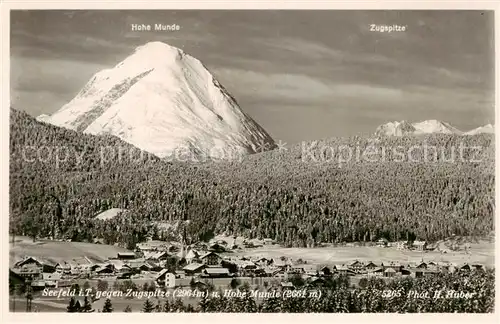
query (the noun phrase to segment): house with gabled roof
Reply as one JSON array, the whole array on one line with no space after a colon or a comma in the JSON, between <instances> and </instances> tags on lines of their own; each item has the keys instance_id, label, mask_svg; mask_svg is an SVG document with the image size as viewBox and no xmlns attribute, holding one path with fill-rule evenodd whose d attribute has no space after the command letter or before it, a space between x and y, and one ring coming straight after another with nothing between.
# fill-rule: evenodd
<instances>
[{"instance_id":1,"label":"house with gabled roof","mask_svg":"<svg viewBox=\"0 0 500 324\"><path fill-rule=\"evenodd\" d=\"M190 263L183 268L183 271L185 271L186 276L191 276L196 275L201 273L203 269L207 267L205 264L197 263Z\"/></svg>"},{"instance_id":2,"label":"house with gabled roof","mask_svg":"<svg viewBox=\"0 0 500 324\"><path fill-rule=\"evenodd\" d=\"M201 273L202 278L203 277L216 278L221 278L230 277L230 274L228 269L227 268L217 267L205 267Z\"/></svg>"},{"instance_id":3,"label":"house with gabled roof","mask_svg":"<svg viewBox=\"0 0 500 324\"><path fill-rule=\"evenodd\" d=\"M185 259L186 263L189 264L193 262L197 262L200 261L200 256L199 252L194 249L193 250L190 246L187 250L182 247L180 251L177 253L177 257L180 259Z\"/></svg>"},{"instance_id":4,"label":"house with gabled roof","mask_svg":"<svg viewBox=\"0 0 500 324\"><path fill-rule=\"evenodd\" d=\"M424 251L426 249L427 243L426 241L421 241L417 240L413 242L412 247L416 249L418 251Z\"/></svg>"},{"instance_id":5,"label":"house with gabled roof","mask_svg":"<svg viewBox=\"0 0 500 324\"><path fill-rule=\"evenodd\" d=\"M366 275L369 276L383 276L384 274L384 268L382 267L377 267L373 268L367 269L367 271Z\"/></svg>"},{"instance_id":6,"label":"house with gabled roof","mask_svg":"<svg viewBox=\"0 0 500 324\"><path fill-rule=\"evenodd\" d=\"M364 268L368 271L372 270L373 269L380 267L374 263L375 262L369 261L365 266Z\"/></svg>"},{"instance_id":7,"label":"house with gabled roof","mask_svg":"<svg viewBox=\"0 0 500 324\"><path fill-rule=\"evenodd\" d=\"M382 264L382 266L384 269L384 270L388 268L392 268L393 269L397 272L401 272L404 266L400 263L395 261L390 261L392 262Z\"/></svg>"},{"instance_id":8,"label":"house with gabled roof","mask_svg":"<svg viewBox=\"0 0 500 324\"><path fill-rule=\"evenodd\" d=\"M336 266L336 272L342 275L352 276L356 274L356 272L354 271L348 266L344 264Z\"/></svg>"},{"instance_id":9,"label":"house with gabled roof","mask_svg":"<svg viewBox=\"0 0 500 324\"><path fill-rule=\"evenodd\" d=\"M207 253L200 257L201 262L206 265L209 266L220 265L222 259L217 253L213 252L207 252Z\"/></svg>"},{"instance_id":10,"label":"house with gabled roof","mask_svg":"<svg viewBox=\"0 0 500 324\"><path fill-rule=\"evenodd\" d=\"M319 269L319 272L321 276L328 277L332 275L336 270L336 266L334 264L333 269L327 266L324 266Z\"/></svg>"},{"instance_id":11,"label":"house with gabled roof","mask_svg":"<svg viewBox=\"0 0 500 324\"><path fill-rule=\"evenodd\" d=\"M392 268L386 268L384 271L384 277L392 277L396 276L396 270L395 270Z\"/></svg>"},{"instance_id":12,"label":"house with gabled roof","mask_svg":"<svg viewBox=\"0 0 500 324\"><path fill-rule=\"evenodd\" d=\"M365 265L361 262L359 260L355 260L348 265L349 269L350 269L355 272L359 272L363 270L364 270Z\"/></svg>"},{"instance_id":13,"label":"house with gabled roof","mask_svg":"<svg viewBox=\"0 0 500 324\"><path fill-rule=\"evenodd\" d=\"M19 261L14 264L14 268L18 272L29 268L32 273L36 267L37 268L38 268L40 273L45 272L55 272L56 268L56 264L48 260L40 258L38 258L30 256L26 256L26 257Z\"/></svg>"},{"instance_id":14,"label":"house with gabled roof","mask_svg":"<svg viewBox=\"0 0 500 324\"><path fill-rule=\"evenodd\" d=\"M415 267L416 268L422 269L426 269L428 268L428 264L423 261L420 261L422 262L417 263Z\"/></svg>"},{"instance_id":15,"label":"house with gabled roof","mask_svg":"<svg viewBox=\"0 0 500 324\"><path fill-rule=\"evenodd\" d=\"M287 271L291 269L292 264L290 260L286 259L287 260L282 260L279 258L274 258L270 264L270 265L274 267L281 268Z\"/></svg>"}]
</instances>

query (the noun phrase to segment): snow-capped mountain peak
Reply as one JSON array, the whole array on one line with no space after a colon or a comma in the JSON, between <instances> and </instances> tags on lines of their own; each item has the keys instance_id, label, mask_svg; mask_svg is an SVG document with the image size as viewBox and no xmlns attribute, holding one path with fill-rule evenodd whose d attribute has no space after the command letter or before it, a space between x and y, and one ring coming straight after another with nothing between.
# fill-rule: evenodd
<instances>
[{"instance_id":1,"label":"snow-capped mountain peak","mask_svg":"<svg viewBox=\"0 0 500 324\"><path fill-rule=\"evenodd\" d=\"M211 74L200 61L177 48L161 42L151 42L136 48L134 52L114 67L96 73L76 97L49 118L43 117L44 121L60 126L93 134L109 134L117 136L135 146L161 157L171 156L180 149L187 154L222 158L231 156L258 152L264 148L274 148L275 144L269 134L242 110L236 101L228 92Z\"/></svg>"},{"instance_id":2,"label":"snow-capped mountain peak","mask_svg":"<svg viewBox=\"0 0 500 324\"><path fill-rule=\"evenodd\" d=\"M448 123L436 120L426 120L421 122L411 123L404 121L398 122L398 121L386 123L378 127L375 132L375 135L382 136L395 136L412 135L431 134L435 133L448 134L462 134L462 132Z\"/></svg>"},{"instance_id":3,"label":"snow-capped mountain peak","mask_svg":"<svg viewBox=\"0 0 500 324\"><path fill-rule=\"evenodd\" d=\"M487 124L487 125L476 128L465 133L463 134L468 135L474 135L484 133L494 133L494 126L491 124Z\"/></svg>"},{"instance_id":4,"label":"snow-capped mountain peak","mask_svg":"<svg viewBox=\"0 0 500 324\"><path fill-rule=\"evenodd\" d=\"M452 126L448 123L436 120L428 120L412 124L416 130L416 134L429 134L433 133L452 134L461 134L461 131Z\"/></svg>"}]
</instances>

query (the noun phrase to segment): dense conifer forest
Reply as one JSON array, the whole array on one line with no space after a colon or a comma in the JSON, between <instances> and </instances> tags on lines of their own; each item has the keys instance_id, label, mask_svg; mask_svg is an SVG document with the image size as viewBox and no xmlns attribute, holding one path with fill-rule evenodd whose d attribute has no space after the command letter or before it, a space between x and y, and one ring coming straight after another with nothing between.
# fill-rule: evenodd
<instances>
[{"instance_id":1,"label":"dense conifer forest","mask_svg":"<svg viewBox=\"0 0 500 324\"><path fill-rule=\"evenodd\" d=\"M145 153L114 137L88 135L38 122L26 113L11 109L10 142L10 230L19 235L60 238L91 242L101 238L108 244L119 243L130 248L150 235L156 239L166 239L174 234L157 226L158 222L179 223L176 229L189 243L208 239L217 233L236 234L252 238L272 238L286 246L314 246L319 244L359 241L373 241L383 237L391 241L420 239L434 241L457 235L484 236L494 229L494 134L482 134L473 136L439 135L377 138L359 137L329 139L307 144L299 144L286 150L276 150L255 154L238 161L197 163L165 161ZM334 148L349 147L354 152L368 148L385 149L384 158L376 162L353 158L345 162L341 150L317 149L325 146ZM127 210L110 221L96 220L95 215L110 208L122 208ZM422 143L439 148L435 161L425 162ZM412 161L399 161L402 155L389 148L412 148ZM450 162L450 153L456 147L455 162ZM466 147L458 158L459 146ZM57 151L61 161L55 159Z\"/></svg>"}]
</instances>

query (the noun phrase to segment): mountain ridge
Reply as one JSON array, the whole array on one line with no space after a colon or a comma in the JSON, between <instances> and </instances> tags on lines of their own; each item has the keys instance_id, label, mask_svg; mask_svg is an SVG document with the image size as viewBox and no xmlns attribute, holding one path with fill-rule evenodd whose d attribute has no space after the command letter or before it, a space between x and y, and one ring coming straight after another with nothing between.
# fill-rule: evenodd
<instances>
[{"instance_id":1,"label":"mountain ridge","mask_svg":"<svg viewBox=\"0 0 500 324\"><path fill-rule=\"evenodd\" d=\"M406 120L389 122L378 126L375 131L375 135L380 136L398 136L413 135L436 134L473 135L483 133L494 133L494 127L490 124L476 128L467 132L462 131L446 122L433 119L410 123Z\"/></svg>"}]
</instances>

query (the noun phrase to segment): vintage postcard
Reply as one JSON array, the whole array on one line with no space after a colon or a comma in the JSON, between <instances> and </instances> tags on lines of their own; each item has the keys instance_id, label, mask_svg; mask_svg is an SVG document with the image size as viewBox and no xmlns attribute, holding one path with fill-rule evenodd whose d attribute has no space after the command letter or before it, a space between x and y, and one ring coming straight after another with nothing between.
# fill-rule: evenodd
<instances>
[{"instance_id":1,"label":"vintage postcard","mask_svg":"<svg viewBox=\"0 0 500 324\"><path fill-rule=\"evenodd\" d=\"M98 8L7 9L3 16L8 18L9 101L2 114L8 134L8 202L8 258L3 264L9 275L8 313L389 313L480 313L493 315L495 308L495 12L491 9L432 10L366 9L287 10L283 9L184 9Z\"/></svg>"}]
</instances>

